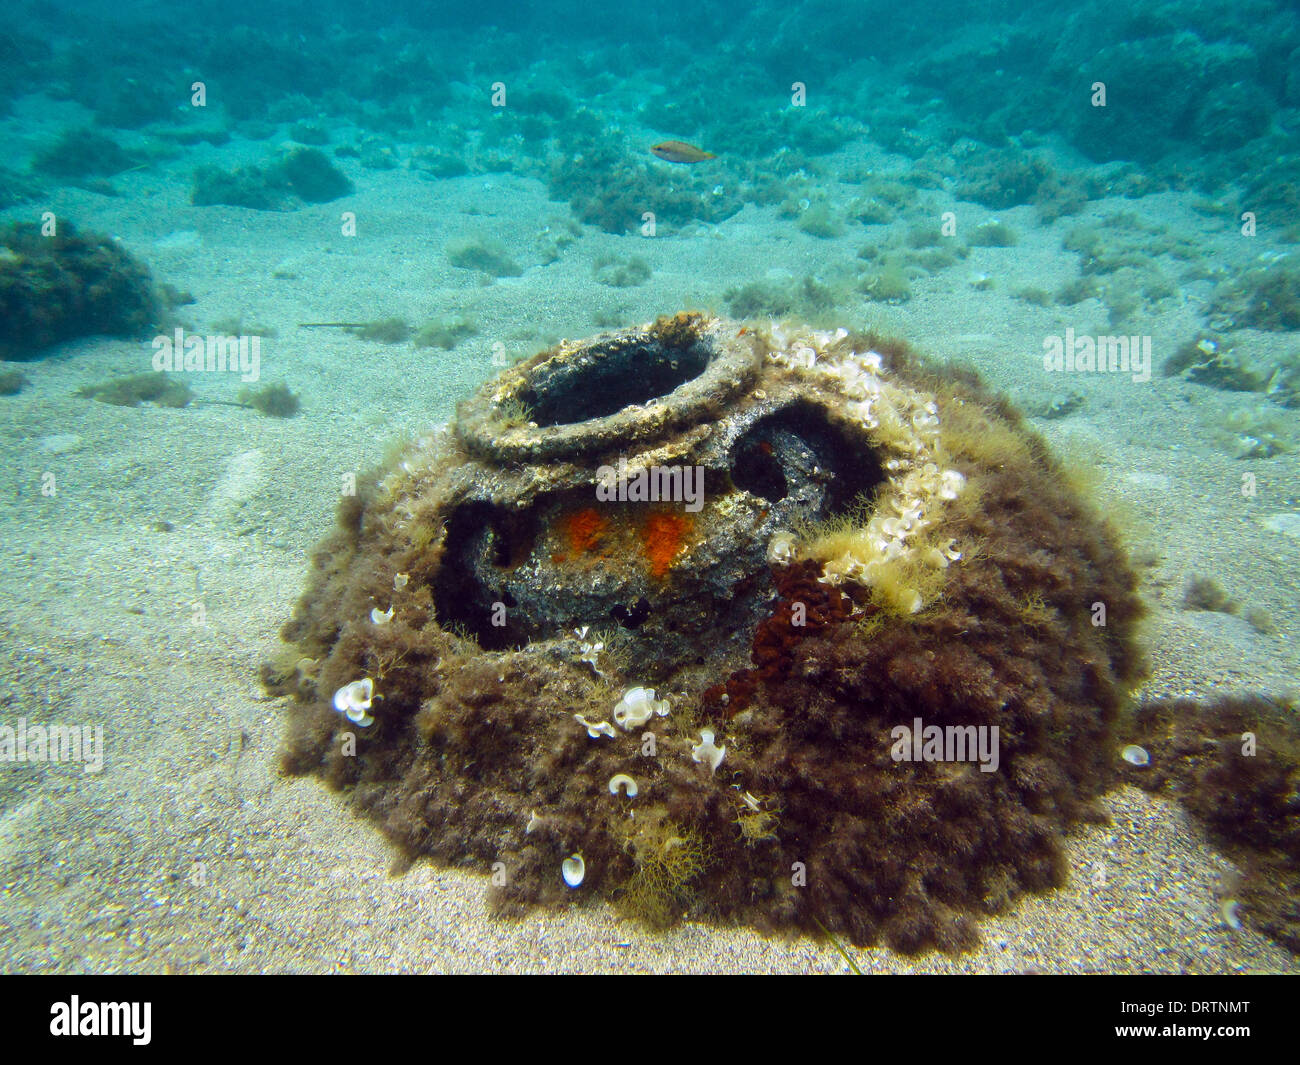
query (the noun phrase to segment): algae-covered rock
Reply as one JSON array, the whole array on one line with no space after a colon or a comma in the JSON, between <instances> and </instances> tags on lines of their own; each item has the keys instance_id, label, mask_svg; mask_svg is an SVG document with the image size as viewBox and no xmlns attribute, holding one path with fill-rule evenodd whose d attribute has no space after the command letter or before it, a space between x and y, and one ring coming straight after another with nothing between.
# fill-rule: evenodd
<instances>
[{"instance_id":1,"label":"algae-covered rock","mask_svg":"<svg viewBox=\"0 0 1300 1065\"><path fill-rule=\"evenodd\" d=\"M136 160L113 139L102 133L91 129L67 130L54 142L35 156L33 164L36 169L56 177L72 180L94 177L106 177L128 169Z\"/></svg>"},{"instance_id":2,"label":"algae-covered rock","mask_svg":"<svg viewBox=\"0 0 1300 1065\"><path fill-rule=\"evenodd\" d=\"M108 235L78 231L72 224L62 220L53 235L45 236L37 224L13 223L0 230L0 358L15 360L33 359L50 345L87 335L140 336L156 325L161 311L148 268Z\"/></svg>"},{"instance_id":3,"label":"algae-covered rock","mask_svg":"<svg viewBox=\"0 0 1300 1065\"><path fill-rule=\"evenodd\" d=\"M324 203L348 195L355 189L352 183L319 149L297 146L270 164L244 166L226 170L211 166L199 168L195 173L190 202L200 206L221 204L263 210L286 210L303 204Z\"/></svg>"},{"instance_id":4,"label":"algae-covered rock","mask_svg":"<svg viewBox=\"0 0 1300 1065\"><path fill-rule=\"evenodd\" d=\"M1134 40L1123 40L1102 48L1088 59L1088 82L1106 85L1107 104L1071 107L1065 115L1068 135L1084 152L1097 159L1123 159L1152 163L1194 138L1226 135L1229 141L1207 144L1218 152L1238 145L1261 131L1271 105L1254 84L1258 60L1250 46L1234 43L1207 43L1191 32L1180 32ZM1236 111L1241 105L1249 108L1244 114ZM1243 80L1252 84L1235 89ZM1210 124L1203 129L1197 121Z\"/></svg>"},{"instance_id":5,"label":"algae-covered rock","mask_svg":"<svg viewBox=\"0 0 1300 1065\"><path fill-rule=\"evenodd\" d=\"M245 207L257 210L282 210L290 206L289 190L284 175L271 168L243 166L226 170L213 166L205 166L197 169L194 174L191 201L196 206L220 205Z\"/></svg>"},{"instance_id":6,"label":"algae-covered rock","mask_svg":"<svg viewBox=\"0 0 1300 1065\"><path fill-rule=\"evenodd\" d=\"M650 213L660 225L682 225L691 220L718 223L739 211L744 203L730 183L719 185L716 176L677 172L667 181L658 162L647 162L644 151L634 150L623 137L607 130L598 136L579 137L550 169L548 185L551 198L569 201L577 218L610 233L621 234L640 230Z\"/></svg>"},{"instance_id":7,"label":"algae-covered rock","mask_svg":"<svg viewBox=\"0 0 1300 1065\"><path fill-rule=\"evenodd\" d=\"M306 203L328 202L350 194L354 191L354 186L321 151L314 148L299 147L290 151L279 164L279 168L292 191Z\"/></svg>"}]
</instances>

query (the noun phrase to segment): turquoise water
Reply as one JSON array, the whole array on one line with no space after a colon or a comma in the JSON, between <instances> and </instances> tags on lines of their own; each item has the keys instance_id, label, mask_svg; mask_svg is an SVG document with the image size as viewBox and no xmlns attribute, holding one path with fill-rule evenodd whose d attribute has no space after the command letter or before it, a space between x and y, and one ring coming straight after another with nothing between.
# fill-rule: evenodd
<instances>
[{"instance_id":1,"label":"turquoise water","mask_svg":"<svg viewBox=\"0 0 1300 1065\"><path fill-rule=\"evenodd\" d=\"M330 947L288 943L284 926L323 919L329 900L312 895L264 918L257 950L236 907L275 880L274 848L229 856L288 818L302 841L321 817L349 839L344 879L383 854L377 830L313 778L288 784L276 761L287 714L257 684L340 503L374 466L400 470L401 446L446 423L484 381L552 345L695 310L736 320L731 332L808 327L902 337L943 367L971 367L1042 435L1125 541L1148 614L1143 642L1151 666L1133 701L1263 694L1284 722L1294 722L1300 543L1300 15L1284 3L955 3L661 4L608 11L566 1L495 7L415 3L11 2L0 39L0 419L7 499L0 791L9 970L312 969L330 965ZM1154 932L1132 959L1107 939L1099 963L1018 955L1014 966L1137 972L1166 966L1165 941L1210 942L1198 972L1293 965L1297 862L1287 796L1300 744L1280 725L1238 835L1210 815L1213 774L1194 768L1140 795L1183 799L1209 849L1185 888L1156 901L1200 916L1182 932ZM676 372L645 358L592 387L601 417L678 387ZM609 968L598 952L540 961L519 949L524 967ZM348 966L379 970L389 965L362 935L348 938ZM1221 741L1255 726L1236 709L1203 726ZM63 759L19 733L67 726ZM469 834L460 864L487 876L484 837ZM670 940L648 940L664 969L693 966ZM470 606L439 604L494 653ZM645 615L636 593L612 615L614 634ZM532 393L518 420L564 423ZM454 967L444 954L411 948L412 968ZM68 872L52 872L54 838L73 840ZM98 880L87 871L102 840L116 857ZM202 907L173 883L214 893ZM210 936L211 950L165 946ZM133 932L102 914L134 914ZM301 856L305 880L325 868Z\"/></svg>"}]
</instances>

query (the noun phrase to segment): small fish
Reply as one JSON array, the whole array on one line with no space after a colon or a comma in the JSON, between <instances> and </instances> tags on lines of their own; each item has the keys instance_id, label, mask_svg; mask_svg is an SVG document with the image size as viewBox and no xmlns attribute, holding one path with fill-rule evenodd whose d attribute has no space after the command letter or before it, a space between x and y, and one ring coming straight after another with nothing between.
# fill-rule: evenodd
<instances>
[{"instance_id":1,"label":"small fish","mask_svg":"<svg viewBox=\"0 0 1300 1065\"><path fill-rule=\"evenodd\" d=\"M674 140L669 140L653 146L651 150L656 156L669 162L690 164L717 157L712 153L706 152L690 144Z\"/></svg>"}]
</instances>

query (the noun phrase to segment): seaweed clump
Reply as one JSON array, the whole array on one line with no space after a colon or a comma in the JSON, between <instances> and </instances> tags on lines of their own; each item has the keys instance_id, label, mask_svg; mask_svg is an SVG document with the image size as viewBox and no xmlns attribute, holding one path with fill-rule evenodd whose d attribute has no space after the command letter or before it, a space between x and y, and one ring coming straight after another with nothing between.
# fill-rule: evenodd
<instances>
[{"instance_id":1,"label":"seaweed clump","mask_svg":"<svg viewBox=\"0 0 1300 1065\"><path fill-rule=\"evenodd\" d=\"M1244 876L1239 889L1241 918L1300 954L1300 730L1293 707L1257 696L1227 696L1215 700L1163 699L1144 703L1134 719L1133 738L1150 752L1150 765L1129 774L1131 782L1147 790L1176 797L1205 826L1219 846L1243 868Z\"/></svg>"},{"instance_id":2,"label":"seaweed clump","mask_svg":"<svg viewBox=\"0 0 1300 1065\"><path fill-rule=\"evenodd\" d=\"M107 235L79 230L69 222L61 222L55 235L45 236L37 224L14 223L0 230L0 359L33 360L48 346L83 336L102 335L137 337L156 325L162 312L148 268Z\"/></svg>"},{"instance_id":3,"label":"seaweed clump","mask_svg":"<svg viewBox=\"0 0 1300 1065\"><path fill-rule=\"evenodd\" d=\"M299 198L308 203L324 203L349 195L355 190L352 182L318 149L306 147L299 147L289 151L279 164L279 169L289 187Z\"/></svg>"},{"instance_id":4,"label":"seaweed clump","mask_svg":"<svg viewBox=\"0 0 1300 1065\"><path fill-rule=\"evenodd\" d=\"M683 831L670 821L632 823L626 846L635 859L635 869L621 890L617 903L621 911L651 928L660 929L669 927L679 919L692 900L694 883L711 862L708 847L695 829Z\"/></svg>"},{"instance_id":5,"label":"seaweed clump","mask_svg":"<svg viewBox=\"0 0 1300 1065\"><path fill-rule=\"evenodd\" d=\"M1211 309L1216 321L1227 327L1248 327L1271 331L1300 330L1300 254L1293 253L1266 265L1248 271L1223 283L1216 289Z\"/></svg>"},{"instance_id":6,"label":"seaweed clump","mask_svg":"<svg viewBox=\"0 0 1300 1065\"><path fill-rule=\"evenodd\" d=\"M502 242L489 238L472 237L452 242L447 249L448 260L457 268L479 271L492 277L508 277L519 276L523 271Z\"/></svg>"},{"instance_id":7,"label":"seaweed clump","mask_svg":"<svg viewBox=\"0 0 1300 1065\"><path fill-rule=\"evenodd\" d=\"M179 408L187 406L193 397L192 391L187 384L161 371L155 371L115 378L96 384L84 386L78 390L78 395L113 405L135 407L145 402L164 407Z\"/></svg>"},{"instance_id":8,"label":"seaweed clump","mask_svg":"<svg viewBox=\"0 0 1300 1065\"><path fill-rule=\"evenodd\" d=\"M190 202L197 206L225 205L272 211L288 210L305 203L312 204L328 202L350 194L355 190L353 184L319 149L297 146L275 161L263 166L252 165L226 170L210 166L198 168L195 173Z\"/></svg>"},{"instance_id":9,"label":"seaweed clump","mask_svg":"<svg viewBox=\"0 0 1300 1065\"><path fill-rule=\"evenodd\" d=\"M360 339L390 344L403 343L411 338L413 330L407 321L399 317L390 317L361 325L345 327Z\"/></svg>"},{"instance_id":10,"label":"seaweed clump","mask_svg":"<svg viewBox=\"0 0 1300 1065\"><path fill-rule=\"evenodd\" d=\"M477 334L479 330L468 317L461 315L448 315L427 321L415 334L414 343L417 348L437 347L446 350L454 349L462 340Z\"/></svg>"},{"instance_id":11,"label":"seaweed clump","mask_svg":"<svg viewBox=\"0 0 1300 1065\"><path fill-rule=\"evenodd\" d=\"M1042 159L1014 148L996 149L979 146L963 164L964 181L956 190L958 196L997 210L1005 209L1035 201L1040 189L1055 175L1052 168Z\"/></svg>"},{"instance_id":12,"label":"seaweed clump","mask_svg":"<svg viewBox=\"0 0 1300 1065\"><path fill-rule=\"evenodd\" d=\"M33 162L35 169L53 176L71 180L110 176L132 167L136 161L114 139L93 129L66 130L54 143L37 154Z\"/></svg>"},{"instance_id":13,"label":"seaweed clump","mask_svg":"<svg viewBox=\"0 0 1300 1065\"><path fill-rule=\"evenodd\" d=\"M256 389L246 388L240 390L237 399L238 403L251 407L264 416L282 418L291 417L298 413L301 404L298 396L283 382L274 382Z\"/></svg>"},{"instance_id":14,"label":"seaweed clump","mask_svg":"<svg viewBox=\"0 0 1300 1065\"><path fill-rule=\"evenodd\" d=\"M1216 580L1210 577L1201 577L1195 576L1189 579L1184 591L1183 605L1185 610L1236 614L1239 609L1239 603L1230 599Z\"/></svg>"},{"instance_id":15,"label":"seaweed clump","mask_svg":"<svg viewBox=\"0 0 1300 1065\"><path fill-rule=\"evenodd\" d=\"M643 257L634 255L624 259L610 255L601 255L593 262L593 275L599 283L614 287L631 287L643 284L652 277L652 267Z\"/></svg>"},{"instance_id":16,"label":"seaweed clump","mask_svg":"<svg viewBox=\"0 0 1300 1065\"><path fill-rule=\"evenodd\" d=\"M1232 346L1214 334L1202 333L1180 345L1166 361L1162 369L1164 376L1172 377L1186 373L1187 380L1228 391L1264 391L1270 379L1232 350Z\"/></svg>"},{"instance_id":17,"label":"seaweed clump","mask_svg":"<svg viewBox=\"0 0 1300 1065\"><path fill-rule=\"evenodd\" d=\"M8 397L19 394L29 381L21 371L15 370L0 371L0 396Z\"/></svg>"}]
</instances>

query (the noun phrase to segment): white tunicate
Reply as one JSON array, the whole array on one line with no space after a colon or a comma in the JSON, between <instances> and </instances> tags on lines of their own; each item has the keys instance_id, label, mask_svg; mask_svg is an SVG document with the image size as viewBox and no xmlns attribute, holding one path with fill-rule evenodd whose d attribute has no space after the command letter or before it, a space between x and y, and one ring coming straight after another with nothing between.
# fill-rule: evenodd
<instances>
[{"instance_id":1,"label":"white tunicate","mask_svg":"<svg viewBox=\"0 0 1300 1065\"><path fill-rule=\"evenodd\" d=\"M580 854L575 853L561 863L563 880L571 888L577 888L583 882L585 875L585 862Z\"/></svg>"},{"instance_id":2,"label":"white tunicate","mask_svg":"<svg viewBox=\"0 0 1300 1065\"><path fill-rule=\"evenodd\" d=\"M1150 761L1149 753L1142 747L1137 745L1127 745L1121 752L1121 757L1130 764L1140 767L1145 767L1149 765Z\"/></svg>"}]
</instances>

